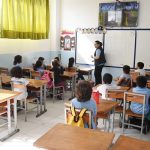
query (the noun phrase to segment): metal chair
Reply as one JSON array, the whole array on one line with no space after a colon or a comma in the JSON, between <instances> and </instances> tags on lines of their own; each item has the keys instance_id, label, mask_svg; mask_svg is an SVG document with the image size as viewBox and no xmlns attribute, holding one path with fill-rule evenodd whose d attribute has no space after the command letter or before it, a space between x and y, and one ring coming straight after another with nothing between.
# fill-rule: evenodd
<instances>
[{"instance_id":1,"label":"metal chair","mask_svg":"<svg viewBox=\"0 0 150 150\"><path fill-rule=\"evenodd\" d=\"M142 94L135 93L131 92L125 92L124 95L124 102L123 111L123 115L122 130L123 134L124 132L124 125L129 125L134 127L141 128L141 133L142 135L144 120L144 111L145 105L146 95ZM143 110L142 115L137 114L132 112L128 107L127 109L127 102L133 102L138 103L143 105ZM127 114L128 117L136 117L142 119L141 126L133 124L132 124L129 122L125 122L125 118Z\"/></svg>"},{"instance_id":2,"label":"metal chair","mask_svg":"<svg viewBox=\"0 0 150 150\"><path fill-rule=\"evenodd\" d=\"M83 118L84 123L88 124L88 126L91 130L92 126L92 112L88 110L87 110L84 115ZM70 110L71 106L71 105L65 103L65 122L67 125L68 121L68 120L71 115L71 108ZM80 113L81 109L77 109L76 107L75 111L77 112L78 115Z\"/></svg>"},{"instance_id":3,"label":"metal chair","mask_svg":"<svg viewBox=\"0 0 150 150\"><path fill-rule=\"evenodd\" d=\"M24 110L25 114L25 121L27 121L27 119L28 105L30 103L35 104L35 102L37 106L32 107L30 110L35 109L36 107L37 111L37 117L39 113L39 103L38 98L34 97L29 97L19 100L17 98L16 99L21 102L21 105L18 107L16 108L19 108L23 110ZM12 90L18 89L20 91L24 90L27 91L26 86L22 84L18 84L13 82L11 83L12 87Z\"/></svg>"},{"instance_id":4,"label":"metal chair","mask_svg":"<svg viewBox=\"0 0 150 150\"><path fill-rule=\"evenodd\" d=\"M55 97L60 96L62 96L62 100L64 100L64 86L60 85L55 85L54 74L53 72L50 72L52 78L53 84L53 86L52 87L48 89L50 94L54 95L53 96L53 104L54 102Z\"/></svg>"}]
</instances>

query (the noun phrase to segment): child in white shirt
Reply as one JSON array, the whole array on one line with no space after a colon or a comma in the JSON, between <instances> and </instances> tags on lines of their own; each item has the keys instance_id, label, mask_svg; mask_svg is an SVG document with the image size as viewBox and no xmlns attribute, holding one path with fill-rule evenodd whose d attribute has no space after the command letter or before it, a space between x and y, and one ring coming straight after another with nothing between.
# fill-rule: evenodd
<instances>
[{"instance_id":1,"label":"child in white shirt","mask_svg":"<svg viewBox=\"0 0 150 150\"><path fill-rule=\"evenodd\" d=\"M108 73L106 73L105 75L104 73L103 80L103 84L97 87L97 91L100 91L98 92L102 94L102 98L101 96L102 99L106 99L107 88L108 89L113 89L116 87L112 86L111 82L112 84L112 75Z\"/></svg>"},{"instance_id":2,"label":"child in white shirt","mask_svg":"<svg viewBox=\"0 0 150 150\"><path fill-rule=\"evenodd\" d=\"M20 88L22 89L16 88L14 88L14 91L21 92L21 93L18 97L17 95L17 100L21 100L27 98L28 94L27 92L27 88L26 87L29 82L29 81L24 78L22 78L22 74L23 74L21 67L17 66L15 67L13 67L11 71L11 75L12 75L11 81L16 84L26 85L25 86L25 88Z\"/></svg>"},{"instance_id":3,"label":"child in white shirt","mask_svg":"<svg viewBox=\"0 0 150 150\"><path fill-rule=\"evenodd\" d=\"M135 70L135 72L139 72L141 76L145 76L145 70L143 69L144 67L144 63L142 62L138 62L137 65L137 70Z\"/></svg>"}]
</instances>

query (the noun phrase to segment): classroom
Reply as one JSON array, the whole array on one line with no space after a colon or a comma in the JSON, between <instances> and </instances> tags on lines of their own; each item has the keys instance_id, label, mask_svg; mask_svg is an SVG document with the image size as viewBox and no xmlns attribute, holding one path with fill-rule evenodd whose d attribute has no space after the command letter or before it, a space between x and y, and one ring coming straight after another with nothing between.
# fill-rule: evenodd
<instances>
[{"instance_id":1,"label":"classroom","mask_svg":"<svg viewBox=\"0 0 150 150\"><path fill-rule=\"evenodd\" d=\"M139 149L149 150L150 144L150 64L149 57L150 17L149 12L150 0L0 0L0 104L0 150L19 149L39 150L37 149L54 150L104 150L108 149L117 150Z\"/></svg>"}]
</instances>

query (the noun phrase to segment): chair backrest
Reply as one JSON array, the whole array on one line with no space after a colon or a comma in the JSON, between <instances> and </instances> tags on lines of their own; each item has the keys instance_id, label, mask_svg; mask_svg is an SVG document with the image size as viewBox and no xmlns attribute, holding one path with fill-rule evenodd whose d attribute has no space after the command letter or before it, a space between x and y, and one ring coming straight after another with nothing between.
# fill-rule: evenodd
<instances>
[{"instance_id":1,"label":"chair backrest","mask_svg":"<svg viewBox=\"0 0 150 150\"><path fill-rule=\"evenodd\" d=\"M40 72L36 71L30 71L30 78L35 79L40 79L41 75Z\"/></svg>"},{"instance_id":2,"label":"chair backrest","mask_svg":"<svg viewBox=\"0 0 150 150\"><path fill-rule=\"evenodd\" d=\"M123 99L124 97L124 93L125 91L124 90L114 89L108 89L106 93L106 97L108 98L115 99Z\"/></svg>"},{"instance_id":3,"label":"chair backrest","mask_svg":"<svg viewBox=\"0 0 150 150\"><path fill-rule=\"evenodd\" d=\"M9 72L8 68L2 67L0 67L0 74L9 75Z\"/></svg>"},{"instance_id":4,"label":"chair backrest","mask_svg":"<svg viewBox=\"0 0 150 150\"><path fill-rule=\"evenodd\" d=\"M12 82L11 83L12 90L16 89L15 88L22 90L20 89L25 89L27 87L23 84L19 84Z\"/></svg>"},{"instance_id":5,"label":"chair backrest","mask_svg":"<svg viewBox=\"0 0 150 150\"><path fill-rule=\"evenodd\" d=\"M139 103L145 105L145 103L146 95L144 94L135 93L131 92L125 92L124 95L124 101L132 102Z\"/></svg>"},{"instance_id":6,"label":"chair backrest","mask_svg":"<svg viewBox=\"0 0 150 150\"><path fill-rule=\"evenodd\" d=\"M88 124L88 127L91 128L92 128L92 112L88 110L87 110L83 116L83 122L86 124ZM67 125L69 117L73 114L71 114L71 108L70 110L71 105L70 104L66 104L65 102L65 122ZM75 109L77 114L79 114L81 110L82 109Z\"/></svg>"},{"instance_id":7,"label":"chair backrest","mask_svg":"<svg viewBox=\"0 0 150 150\"><path fill-rule=\"evenodd\" d=\"M68 67L64 69L67 71L72 72L76 72L76 68L74 67Z\"/></svg>"}]
</instances>

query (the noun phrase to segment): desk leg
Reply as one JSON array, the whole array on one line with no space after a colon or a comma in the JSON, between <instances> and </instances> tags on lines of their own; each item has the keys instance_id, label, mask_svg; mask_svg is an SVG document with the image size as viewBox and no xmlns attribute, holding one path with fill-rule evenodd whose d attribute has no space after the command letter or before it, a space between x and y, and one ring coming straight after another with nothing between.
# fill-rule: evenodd
<instances>
[{"instance_id":1,"label":"desk leg","mask_svg":"<svg viewBox=\"0 0 150 150\"><path fill-rule=\"evenodd\" d=\"M47 111L46 108L46 85L44 85L44 100L43 97L43 90L42 92L43 86L40 87L40 113L37 115L35 116L38 117L40 116ZM44 110L42 109L42 105L44 105Z\"/></svg>"},{"instance_id":2,"label":"desk leg","mask_svg":"<svg viewBox=\"0 0 150 150\"><path fill-rule=\"evenodd\" d=\"M41 85L40 90L40 114L42 111L42 105L43 99L43 95L42 91L43 87Z\"/></svg>"},{"instance_id":3,"label":"desk leg","mask_svg":"<svg viewBox=\"0 0 150 150\"><path fill-rule=\"evenodd\" d=\"M92 71L89 71L88 74L88 79L91 80L92 80Z\"/></svg>"},{"instance_id":4,"label":"desk leg","mask_svg":"<svg viewBox=\"0 0 150 150\"><path fill-rule=\"evenodd\" d=\"M17 129L17 112L16 103L16 99L14 99L14 120L15 128L12 132L11 119L11 112L10 103L10 99L8 99L7 102L7 110L8 124L8 134L0 139L0 141L4 141L16 133L19 132L19 129Z\"/></svg>"},{"instance_id":5,"label":"desk leg","mask_svg":"<svg viewBox=\"0 0 150 150\"><path fill-rule=\"evenodd\" d=\"M10 103L10 99L8 99L7 102L7 109L8 123L8 132L10 135L11 131L11 114Z\"/></svg>"},{"instance_id":6,"label":"desk leg","mask_svg":"<svg viewBox=\"0 0 150 150\"><path fill-rule=\"evenodd\" d=\"M44 85L44 112L46 112L47 111L46 106L46 85Z\"/></svg>"},{"instance_id":7,"label":"desk leg","mask_svg":"<svg viewBox=\"0 0 150 150\"><path fill-rule=\"evenodd\" d=\"M114 120L115 112L115 108L114 107L113 112L112 116L113 114L112 123L112 133L114 130Z\"/></svg>"},{"instance_id":8,"label":"desk leg","mask_svg":"<svg viewBox=\"0 0 150 150\"><path fill-rule=\"evenodd\" d=\"M108 131L107 129L108 133L110 129L110 119L111 121L110 117L111 113L109 112L108 116L109 114L108 121Z\"/></svg>"}]
</instances>

